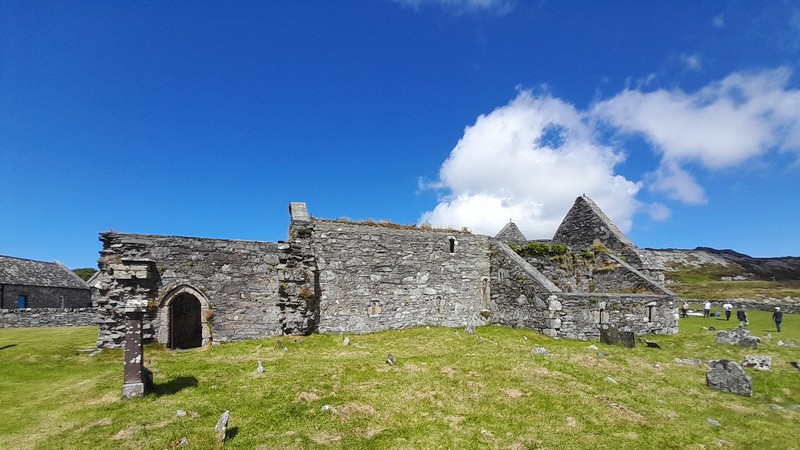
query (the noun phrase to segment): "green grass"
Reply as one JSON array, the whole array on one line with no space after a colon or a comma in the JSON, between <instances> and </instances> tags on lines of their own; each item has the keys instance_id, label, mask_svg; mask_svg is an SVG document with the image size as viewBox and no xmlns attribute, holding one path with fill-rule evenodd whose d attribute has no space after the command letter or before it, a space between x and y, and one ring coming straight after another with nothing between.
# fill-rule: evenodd
<instances>
[{"instance_id":1,"label":"green grass","mask_svg":"<svg viewBox=\"0 0 800 450\"><path fill-rule=\"evenodd\" d=\"M788 438L800 419L800 411L788 408L800 402L800 374L788 364L799 359L800 347L779 347L776 340L800 340L800 316L785 316L783 334L774 333L768 314L752 310L750 330L757 336L773 333L757 351L717 344L707 327L732 328L736 322L692 317L681 320L681 335L653 337L664 349L614 347L590 342L551 339L530 331L496 326L481 327L472 335L444 328L421 328L350 336L352 344L344 347L338 334L282 339L289 352L276 351L274 339L254 340L177 354L154 346L145 350L147 366L155 371L156 391L142 399L121 400L122 351L106 351L95 357L81 350L92 346L97 334L95 328L0 329L0 399L5 417L0 423L0 448L75 449L165 449L184 436L190 441L186 448L220 448L212 429L223 410L232 411L225 448L263 449L304 448L478 448L607 449L798 448L797 441ZM673 358L740 359L753 353L772 355L774 368L768 372L751 372L755 394L750 399L706 388L704 367L673 363ZM554 356L531 355L535 346L546 347ZM390 351L398 358L394 367L383 362ZM267 370L259 376L255 369L259 359ZM723 425L716 428L705 421L711 416ZM320 410L325 404L336 408L336 413ZM176 417L177 409L188 411L186 417ZM772 403L785 408L773 411Z\"/></svg>"},{"instance_id":2,"label":"green grass","mask_svg":"<svg viewBox=\"0 0 800 450\"><path fill-rule=\"evenodd\" d=\"M698 299L714 299L747 298L757 299L766 297L781 298L788 296L793 297L800 297L800 280L782 280L778 281L758 280L722 281L721 277L734 277L742 274L742 270L738 267L715 265L706 265L701 267L676 266L674 271L666 272L665 276L678 284L669 284L669 288L682 297Z\"/></svg>"}]
</instances>

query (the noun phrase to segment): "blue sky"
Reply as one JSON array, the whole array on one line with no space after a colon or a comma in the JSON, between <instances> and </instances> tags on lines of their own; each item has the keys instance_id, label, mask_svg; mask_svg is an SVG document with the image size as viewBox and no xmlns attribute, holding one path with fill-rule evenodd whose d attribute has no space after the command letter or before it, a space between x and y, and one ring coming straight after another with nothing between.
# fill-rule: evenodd
<instances>
[{"instance_id":1,"label":"blue sky","mask_svg":"<svg viewBox=\"0 0 800 450\"><path fill-rule=\"evenodd\" d=\"M0 0L0 254L65 263L71 267L94 267L101 247L97 233L111 231L274 241L286 239L289 201L305 201L314 217L386 220L468 228L492 236L511 218L531 238L549 238L577 195L591 196L639 247L662 248L726 247L755 256L800 255L800 6L797 2L685 1L574 2L473 0L202 2L49 2Z\"/></svg>"}]
</instances>

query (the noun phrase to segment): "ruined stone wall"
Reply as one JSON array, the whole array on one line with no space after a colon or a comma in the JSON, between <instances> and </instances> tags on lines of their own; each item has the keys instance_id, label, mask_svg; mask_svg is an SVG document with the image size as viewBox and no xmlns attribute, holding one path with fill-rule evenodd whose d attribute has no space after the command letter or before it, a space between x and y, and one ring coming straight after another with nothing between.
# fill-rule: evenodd
<instances>
[{"instance_id":1,"label":"ruined stone wall","mask_svg":"<svg viewBox=\"0 0 800 450\"><path fill-rule=\"evenodd\" d=\"M485 323L481 311L489 307L489 237L449 231L391 228L382 226L334 221L313 220L313 246L318 271L320 332L344 332L362 333L427 324L455 327Z\"/></svg>"},{"instance_id":2,"label":"ruined stone wall","mask_svg":"<svg viewBox=\"0 0 800 450\"><path fill-rule=\"evenodd\" d=\"M2 286L2 308L9 309L17 307L17 302L19 295L25 295L27 298L27 308L85 308L91 306L91 294L89 288L83 289L42 286L35 286L6 284Z\"/></svg>"},{"instance_id":3,"label":"ruined stone wall","mask_svg":"<svg viewBox=\"0 0 800 450\"><path fill-rule=\"evenodd\" d=\"M533 266L517 255L506 245L496 241L492 245L492 271L491 275L492 297L491 318L493 322L514 327L529 328L553 337L564 337L574 339L599 339L601 324L610 324L622 331L631 331L637 334L677 334L678 314L676 297L667 294L581 293L568 293L561 290Z\"/></svg>"},{"instance_id":4,"label":"ruined stone wall","mask_svg":"<svg viewBox=\"0 0 800 450\"><path fill-rule=\"evenodd\" d=\"M281 334L280 311L278 292L279 278L279 251L276 243L113 233L103 233L100 238L104 245L99 262L100 273L92 282L95 302L100 314L100 333L97 346L119 347L124 336L123 309L128 299L145 299L151 303L151 311L144 317L144 340L153 340L159 336L159 328L164 322L160 304L171 291L187 286L205 304L203 321L208 323L213 342L226 342Z\"/></svg>"},{"instance_id":5,"label":"ruined stone wall","mask_svg":"<svg viewBox=\"0 0 800 450\"><path fill-rule=\"evenodd\" d=\"M52 327L79 326L91 326L96 325L97 319L97 313L95 309L91 308L37 308L33 309L29 308L27 309L0 309L0 328Z\"/></svg>"}]
</instances>

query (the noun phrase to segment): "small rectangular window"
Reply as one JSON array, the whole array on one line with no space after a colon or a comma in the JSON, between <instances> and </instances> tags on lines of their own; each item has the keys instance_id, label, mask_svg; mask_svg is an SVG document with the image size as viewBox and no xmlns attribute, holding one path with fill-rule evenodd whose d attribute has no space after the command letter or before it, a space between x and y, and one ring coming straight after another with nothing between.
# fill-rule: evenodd
<instances>
[{"instance_id":1,"label":"small rectangular window","mask_svg":"<svg viewBox=\"0 0 800 450\"><path fill-rule=\"evenodd\" d=\"M27 296L25 295L19 295L18 297L17 308L20 309L24 309L28 307L27 304Z\"/></svg>"}]
</instances>

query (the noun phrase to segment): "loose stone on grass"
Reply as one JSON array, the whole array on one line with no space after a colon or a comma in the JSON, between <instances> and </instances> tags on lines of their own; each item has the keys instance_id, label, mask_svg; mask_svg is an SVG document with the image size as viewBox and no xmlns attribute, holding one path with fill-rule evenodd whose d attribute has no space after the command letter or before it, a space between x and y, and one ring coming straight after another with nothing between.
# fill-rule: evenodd
<instances>
[{"instance_id":1,"label":"loose stone on grass","mask_svg":"<svg viewBox=\"0 0 800 450\"><path fill-rule=\"evenodd\" d=\"M534 347L531 351L532 354L535 354L548 355L550 354L548 350L546 348L540 347Z\"/></svg>"},{"instance_id":2,"label":"loose stone on grass","mask_svg":"<svg viewBox=\"0 0 800 450\"><path fill-rule=\"evenodd\" d=\"M714 419L709 417L705 420L712 425L717 427L721 427L721 423L718 421Z\"/></svg>"},{"instance_id":3,"label":"loose stone on grass","mask_svg":"<svg viewBox=\"0 0 800 450\"><path fill-rule=\"evenodd\" d=\"M743 367L752 368L757 370L766 371L770 370L771 366L771 356L765 355L746 355L742 363Z\"/></svg>"},{"instance_id":4,"label":"loose stone on grass","mask_svg":"<svg viewBox=\"0 0 800 450\"><path fill-rule=\"evenodd\" d=\"M391 366L394 366L396 363L396 359L390 351L386 359L386 363Z\"/></svg>"},{"instance_id":5,"label":"loose stone on grass","mask_svg":"<svg viewBox=\"0 0 800 450\"><path fill-rule=\"evenodd\" d=\"M217 438L219 442L224 442L226 437L227 426L230 416L230 411L226 410L221 416L215 426L215 430L217 434Z\"/></svg>"},{"instance_id":6,"label":"loose stone on grass","mask_svg":"<svg viewBox=\"0 0 800 450\"><path fill-rule=\"evenodd\" d=\"M264 371L264 367L262 363L263 362L259 360L257 365L257 369L256 370L258 374L262 374Z\"/></svg>"},{"instance_id":7,"label":"loose stone on grass","mask_svg":"<svg viewBox=\"0 0 800 450\"><path fill-rule=\"evenodd\" d=\"M749 397L752 396L752 380L737 363L729 360L720 360L718 361L710 361L710 367L706 375L708 387L719 390Z\"/></svg>"},{"instance_id":8,"label":"loose stone on grass","mask_svg":"<svg viewBox=\"0 0 800 450\"><path fill-rule=\"evenodd\" d=\"M741 347L757 348L761 340L760 338L751 335L749 331L743 328L736 328L729 331L722 330L717 333L716 338L717 343L720 343L743 346Z\"/></svg>"}]
</instances>

